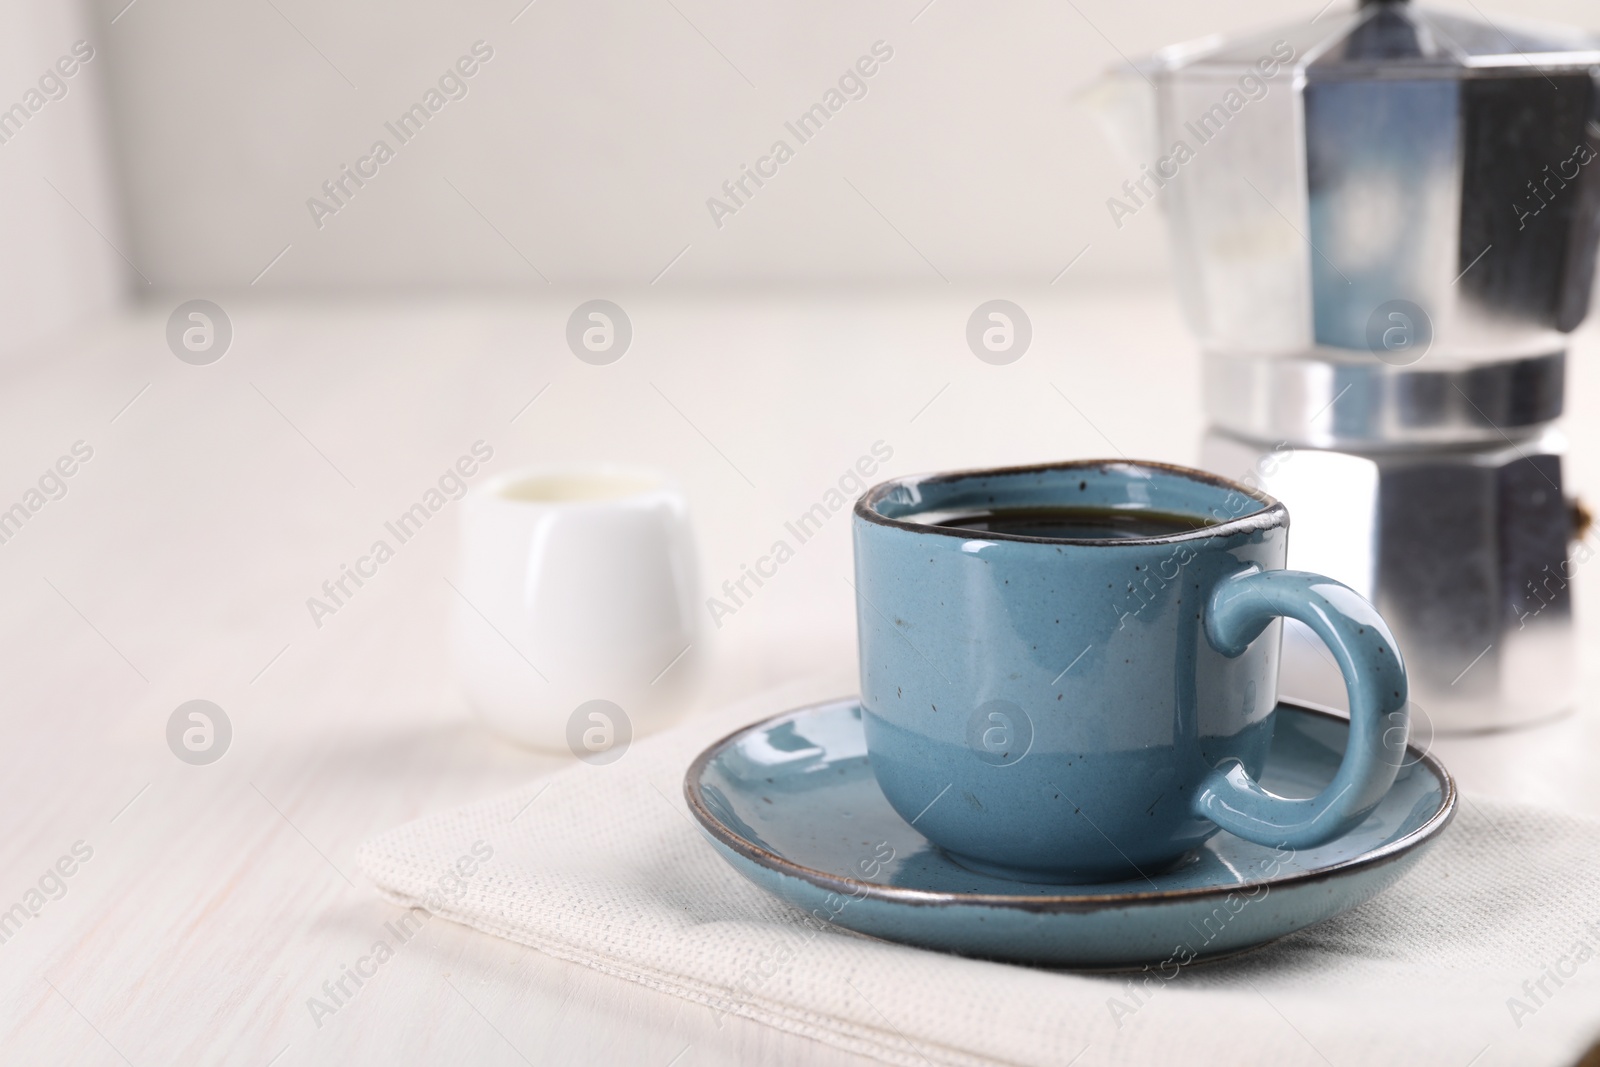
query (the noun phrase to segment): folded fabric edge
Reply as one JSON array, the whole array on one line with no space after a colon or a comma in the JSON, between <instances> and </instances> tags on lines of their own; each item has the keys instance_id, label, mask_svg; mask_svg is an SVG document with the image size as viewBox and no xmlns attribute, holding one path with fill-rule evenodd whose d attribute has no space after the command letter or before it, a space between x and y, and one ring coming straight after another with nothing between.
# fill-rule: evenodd
<instances>
[{"instance_id":1,"label":"folded fabric edge","mask_svg":"<svg viewBox=\"0 0 1600 1067\"><path fill-rule=\"evenodd\" d=\"M621 959L580 951L562 942L530 935L524 930L495 923L446 908L428 913L474 930L521 944L554 958L707 1007L717 1018L734 1015L847 1052L906 1067L926 1066L931 1060L954 1067L1011 1067L1002 1061L945 1046L914 1044L900 1033L848 1022L836 1016L800 1011L778 1002L756 997L733 1001L715 987L686 980L681 976L642 968ZM423 907L418 899L376 884L377 893L388 902L404 908Z\"/></svg>"}]
</instances>

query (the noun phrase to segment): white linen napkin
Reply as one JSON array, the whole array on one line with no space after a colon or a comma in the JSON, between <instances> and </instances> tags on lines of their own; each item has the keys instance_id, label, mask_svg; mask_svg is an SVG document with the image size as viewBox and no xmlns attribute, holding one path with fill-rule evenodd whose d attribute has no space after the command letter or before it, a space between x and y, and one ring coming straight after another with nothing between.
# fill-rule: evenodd
<instances>
[{"instance_id":1,"label":"white linen napkin","mask_svg":"<svg viewBox=\"0 0 1600 1067\"><path fill-rule=\"evenodd\" d=\"M419 819L363 844L360 864L388 898L703 1005L714 1015L739 1015L897 1065L1251 1063L1349 1067L1433 1063L1464 1067L1574 1065L1600 1031L1600 823L1466 796L1454 823L1410 875L1368 904L1252 953L1185 968L1172 980L1085 975L965 959L804 925L801 914L743 879L711 849L680 799L683 770L705 745L739 726L825 695L791 685L636 743L611 765L579 764L502 796Z\"/></svg>"}]
</instances>

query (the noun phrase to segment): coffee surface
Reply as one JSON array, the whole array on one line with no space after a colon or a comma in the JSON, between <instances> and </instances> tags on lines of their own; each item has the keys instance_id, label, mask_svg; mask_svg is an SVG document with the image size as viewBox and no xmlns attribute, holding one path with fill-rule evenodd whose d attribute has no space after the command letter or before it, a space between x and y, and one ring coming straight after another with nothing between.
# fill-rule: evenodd
<instances>
[{"instance_id":1,"label":"coffee surface","mask_svg":"<svg viewBox=\"0 0 1600 1067\"><path fill-rule=\"evenodd\" d=\"M1041 538L1080 540L1117 540L1155 538L1217 526L1216 520L1206 517L1138 508L1035 506L996 508L978 511L928 513L922 516L909 516L911 520L949 528Z\"/></svg>"}]
</instances>

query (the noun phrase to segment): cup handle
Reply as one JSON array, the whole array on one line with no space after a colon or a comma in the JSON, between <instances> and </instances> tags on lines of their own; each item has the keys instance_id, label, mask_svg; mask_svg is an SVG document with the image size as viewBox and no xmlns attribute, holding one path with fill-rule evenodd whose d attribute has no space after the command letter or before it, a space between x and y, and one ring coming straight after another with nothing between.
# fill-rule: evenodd
<instances>
[{"instance_id":1,"label":"cup handle","mask_svg":"<svg viewBox=\"0 0 1600 1067\"><path fill-rule=\"evenodd\" d=\"M1301 799L1280 797L1262 788L1235 759L1218 766L1201 784L1192 811L1241 838L1270 847L1312 848L1349 831L1365 818L1391 787L1401 765L1409 710L1406 674L1396 641L1371 603L1341 583L1311 572L1260 569L1253 566L1220 582L1209 599L1204 628L1210 645L1229 658L1240 655L1275 617L1294 618L1312 629L1332 654L1345 678L1351 714L1346 750L1334 780L1316 797Z\"/></svg>"}]
</instances>

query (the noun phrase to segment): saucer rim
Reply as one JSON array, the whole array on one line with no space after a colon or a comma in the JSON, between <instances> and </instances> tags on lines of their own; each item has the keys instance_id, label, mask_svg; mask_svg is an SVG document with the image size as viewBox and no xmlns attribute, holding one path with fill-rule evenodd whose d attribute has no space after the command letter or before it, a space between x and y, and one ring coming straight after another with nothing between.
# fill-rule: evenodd
<instances>
[{"instance_id":1,"label":"saucer rim","mask_svg":"<svg viewBox=\"0 0 1600 1067\"><path fill-rule=\"evenodd\" d=\"M890 903L917 906L989 907L1040 912L1088 912L1218 898L1264 886L1278 889L1315 884L1361 871L1385 866L1432 842L1454 818L1460 796L1453 777L1437 758L1407 742L1406 750L1441 783L1443 798L1438 808L1423 824L1397 840L1345 860L1323 867L1251 881L1205 886L1110 893L1069 892L1020 895L926 890L864 881L808 868L749 841L716 818L704 801L701 784L709 764L747 734L768 729L817 710L842 704L861 706L860 696L845 696L806 704L741 727L709 745L688 765L683 784L684 799L697 822L713 840L746 859L782 875L798 878L822 889L855 897L871 897ZM1292 700L1280 699L1278 704L1306 714L1348 724L1348 718ZM1063 886L1064 891L1094 886Z\"/></svg>"}]
</instances>

